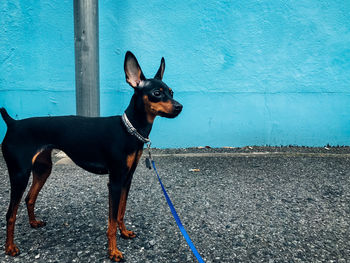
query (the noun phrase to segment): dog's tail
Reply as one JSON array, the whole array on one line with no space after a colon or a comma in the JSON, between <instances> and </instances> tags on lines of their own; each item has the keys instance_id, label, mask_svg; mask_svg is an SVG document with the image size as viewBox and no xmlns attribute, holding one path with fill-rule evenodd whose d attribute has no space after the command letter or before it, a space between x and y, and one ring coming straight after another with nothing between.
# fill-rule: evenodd
<instances>
[{"instance_id":1,"label":"dog's tail","mask_svg":"<svg viewBox=\"0 0 350 263\"><path fill-rule=\"evenodd\" d=\"M7 125L8 126L9 126L16 121L7 113L6 109L2 107L1 109L0 107L0 112L3 119Z\"/></svg>"}]
</instances>

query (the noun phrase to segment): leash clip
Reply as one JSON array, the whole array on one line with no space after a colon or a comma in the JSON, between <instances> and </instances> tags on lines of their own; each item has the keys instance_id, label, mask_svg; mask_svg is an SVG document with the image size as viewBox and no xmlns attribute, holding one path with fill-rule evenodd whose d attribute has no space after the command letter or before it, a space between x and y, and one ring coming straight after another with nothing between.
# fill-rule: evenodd
<instances>
[{"instance_id":1,"label":"leash clip","mask_svg":"<svg viewBox=\"0 0 350 263\"><path fill-rule=\"evenodd\" d=\"M149 142L147 143L148 157L146 157L145 162L147 168L151 170L152 169L151 162L152 161L153 161L150 148L151 148L151 142Z\"/></svg>"}]
</instances>

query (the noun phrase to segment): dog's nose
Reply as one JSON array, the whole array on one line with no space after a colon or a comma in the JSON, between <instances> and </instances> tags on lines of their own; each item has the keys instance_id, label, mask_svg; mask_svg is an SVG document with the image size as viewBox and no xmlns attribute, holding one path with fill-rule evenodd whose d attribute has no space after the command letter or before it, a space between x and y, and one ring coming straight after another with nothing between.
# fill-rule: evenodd
<instances>
[{"instance_id":1,"label":"dog's nose","mask_svg":"<svg viewBox=\"0 0 350 263\"><path fill-rule=\"evenodd\" d=\"M183 106L179 103L175 104L174 107L175 111L180 112L182 110Z\"/></svg>"}]
</instances>

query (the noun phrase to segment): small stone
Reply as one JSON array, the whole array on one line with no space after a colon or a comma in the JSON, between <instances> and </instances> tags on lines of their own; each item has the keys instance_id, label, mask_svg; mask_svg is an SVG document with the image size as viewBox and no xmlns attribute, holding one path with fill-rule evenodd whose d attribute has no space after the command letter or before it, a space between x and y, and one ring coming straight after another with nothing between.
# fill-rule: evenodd
<instances>
[{"instance_id":1,"label":"small stone","mask_svg":"<svg viewBox=\"0 0 350 263\"><path fill-rule=\"evenodd\" d=\"M149 243L152 247L153 246L157 243L156 242L153 238L153 240L149 241Z\"/></svg>"}]
</instances>

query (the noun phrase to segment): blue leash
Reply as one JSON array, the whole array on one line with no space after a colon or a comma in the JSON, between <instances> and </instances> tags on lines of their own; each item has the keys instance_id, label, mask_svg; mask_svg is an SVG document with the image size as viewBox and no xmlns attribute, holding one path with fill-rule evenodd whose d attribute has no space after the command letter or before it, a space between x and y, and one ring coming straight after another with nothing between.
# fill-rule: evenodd
<instances>
[{"instance_id":1,"label":"blue leash","mask_svg":"<svg viewBox=\"0 0 350 263\"><path fill-rule=\"evenodd\" d=\"M162 189L167 202L169 206L175 220L180 230L188 244L191 249L193 253L196 257L199 263L205 263L203 259L201 257L199 253L191 240L184 227L170 199L170 198L167 193L158 173L154 162L152 158L151 158L150 158L154 170L157 176ZM150 152L149 150L149 156L151 157ZM147 163L147 158L146 161Z\"/></svg>"}]
</instances>

